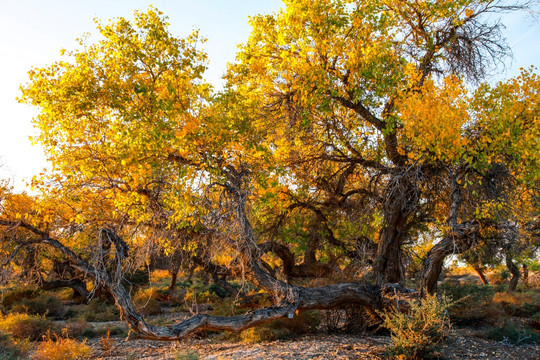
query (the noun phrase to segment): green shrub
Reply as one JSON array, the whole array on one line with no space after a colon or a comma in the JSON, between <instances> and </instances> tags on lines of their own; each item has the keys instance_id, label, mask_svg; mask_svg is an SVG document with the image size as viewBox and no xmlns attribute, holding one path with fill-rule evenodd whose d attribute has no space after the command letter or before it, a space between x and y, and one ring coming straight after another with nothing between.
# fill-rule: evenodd
<instances>
[{"instance_id":1,"label":"green shrub","mask_svg":"<svg viewBox=\"0 0 540 360\"><path fill-rule=\"evenodd\" d=\"M199 358L197 353L190 350L186 351L184 351L180 352L175 355L175 360L198 360Z\"/></svg>"},{"instance_id":2,"label":"green shrub","mask_svg":"<svg viewBox=\"0 0 540 360\"><path fill-rule=\"evenodd\" d=\"M445 311L453 304L444 295L440 300L434 295L429 295L419 303L412 303L408 313L405 314L397 311L387 311L380 314L383 320L383 326L387 328L391 333L392 343L391 351L395 354L410 359L427 359L436 355L438 347L442 344L448 335L450 330L450 323Z\"/></svg>"},{"instance_id":3,"label":"green shrub","mask_svg":"<svg viewBox=\"0 0 540 360\"><path fill-rule=\"evenodd\" d=\"M11 313L5 316L0 317L0 328L3 329L16 339L28 339L31 341L41 340L48 332L56 330L56 325L51 321L39 316L33 316L26 314Z\"/></svg>"},{"instance_id":4,"label":"green shrub","mask_svg":"<svg viewBox=\"0 0 540 360\"><path fill-rule=\"evenodd\" d=\"M64 312L64 308L61 299L57 295L49 293L42 293L37 296L33 298L26 298L17 303L12 305L12 312L26 313L34 315L41 315L55 318L59 318L63 316Z\"/></svg>"},{"instance_id":5,"label":"green shrub","mask_svg":"<svg viewBox=\"0 0 540 360\"><path fill-rule=\"evenodd\" d=\"M275 332L267 327L261 326L259 327L253 327L245 330L241 332L240 337L243 342L252 343L256 343L268 341L272 341L277 339Z\"/></svg>"},{"instance_id":6,"label":"green shrub","mask_svg":"<svg viewBox=\"0 0 540 360\"><path fill-rule=\"evenodd\" d=\"M137 311L138 311L144 315L156 315L161 313L161 306L158 300L160 294L155 288L151 287L146 289L140 289L133 297L133 302Z\"/></svg>"},{"instance_id":7,"label":"green shrub","mask_svg":"<svg viewBox=\"0 0 540 360\"><path fill-rule=\"evenodd\" d=\"M82 309L79 313L79 317L86 321L91 322L100 322L115 321L119 320L119 311L116 305L110 305L104 302L99 299L92 299L87 306Z\"/></svg>"},{"instance_id":8,"label":"green shrub","mask_svg":"<svg viewBox=\"0 0 540 360\"><path fill-rule=\"evenodd\" d=\"M85 338L94 336L94 331L92 326L82 319L79 319L75 321L66 322L64 329L68 333L75 338L80 337L85 337Z\"/></svg>"},{"instance_id":9,"label":"green shrub","mask_svg":"<svg viewBox=\"0 0 540 360\"><path fill-rule=\"evenodd\" d=\"M493 328L485 332L484 337L491 340L500 341L517 345L526 344L540 344L540 336L536 333L532 331L525 329L519 329L513 325L509 323L504 323L502 326Z\"/></svg>"},{"instance_id":10,"label":"green shrub","mask_svg":"<svg viewBox=\"0 0 540 360\"><path fill-rule=\"evenodd\" d=\"M11 309L12 306L20 302L24 299L29 299L39 295L39 291L34 287L26 287L18 287L5 291L0 297L0 303L4 309Z\"/></svg>"},{"instance_id":11,"label":"green shrub","mask_svg":"<svg viewBox=\"0 0 540 360\"><path fill-rule=\"evenodd\" d=\"M259 326L247 329L241 332L240 339L245 342L255 343L268 341L289 339L293 337L313 333L317 330L321 322L321 314L317 311L306 311L298 314L291 318L283 318L275 320ZM235 339L234 335L226 337L229 339Z\"/></svg>"}]
</instances>

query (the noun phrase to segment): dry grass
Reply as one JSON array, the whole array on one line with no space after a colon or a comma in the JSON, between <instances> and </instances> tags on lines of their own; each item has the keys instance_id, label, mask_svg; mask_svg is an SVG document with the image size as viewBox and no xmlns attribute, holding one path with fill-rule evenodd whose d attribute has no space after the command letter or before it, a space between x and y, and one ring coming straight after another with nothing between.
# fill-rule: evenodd
<instances>
[{"instance_id":1,"label":"dry grass","mask_svg":"<svg viewBox=\"0 0 540 360\"><path fill-rule=\"evenodd\" d=\"M65 332L63 338L49 333L45 339L38 345L33 358L37 360L75 360L88 358L91 352L90 347L86 345L85 341L81 342L71 339L67 336L67 332Z\"/></svg>"}]
</instances>

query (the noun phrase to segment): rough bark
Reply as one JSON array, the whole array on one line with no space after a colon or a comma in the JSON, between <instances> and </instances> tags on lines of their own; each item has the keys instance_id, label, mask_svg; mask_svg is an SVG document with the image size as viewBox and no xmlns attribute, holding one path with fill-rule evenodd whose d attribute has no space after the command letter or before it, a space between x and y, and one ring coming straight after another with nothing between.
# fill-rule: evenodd
<instances>
[{"instance_id":1,"label":"rough bark","mask_svg":"<svg viewBox=\"0 0 540 360\"><path fill-rule=\"evenodd\" d=\"M393 283L401 283L404 279L405 274L401 247L406 238L409 227L408 220L411 214L417 206L418 202L418 190L416 186L413 170L408 170L403 173L394 174L391 179L386 189L385 200L384 226L380 234L378 245L376 258L373 270L377 278L378 284Z\"/></svg>"},{"instance_id":2,"label":"rough bark","mask_svg":"<svg viewBox=\"0 0 540 360\"><path fill-rule=\"evenodd\" d=\"M528 277L529 273L528 268L526 263L523 263L522 265L523 277L523 281L524 285L528 287L529 286Z\"/></svg>"}]
</instances>

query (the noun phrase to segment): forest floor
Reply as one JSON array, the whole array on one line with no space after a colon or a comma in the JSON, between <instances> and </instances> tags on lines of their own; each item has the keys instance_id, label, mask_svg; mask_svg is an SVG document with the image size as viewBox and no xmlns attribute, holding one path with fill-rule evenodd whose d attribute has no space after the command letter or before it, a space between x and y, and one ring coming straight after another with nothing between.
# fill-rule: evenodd
<instances>
[{"instance_id":1,"label":"forest floor","mask_svg":"<svg viewBox=\"0 0 540 360\"><path fill-rule=\"evenodd\" d=\"M224 341L213 335L203 338L193 338L178 342L162 342L139 339L125 340L125 337L110 337L109 349L103 350L102 339L91 339L87 343L93 350L91 359L148 359L181 360L210 359L216 360L235 359L343 359L388 359L389 336L376 336L370 335L362 336L318 334L303 336L295 339L256 343L248 343ZM454 329L450 337L441 352L441 359L540 359L540 345L526 345L518 346L481 339L479 330L461 329Z\"/></svg>"}]
</instances>

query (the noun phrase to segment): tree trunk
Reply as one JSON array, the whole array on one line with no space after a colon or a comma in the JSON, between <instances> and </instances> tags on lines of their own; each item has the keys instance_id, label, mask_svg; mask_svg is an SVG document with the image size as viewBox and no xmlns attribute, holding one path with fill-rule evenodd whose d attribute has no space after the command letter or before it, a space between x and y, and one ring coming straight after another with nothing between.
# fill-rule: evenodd
<instances>
[{"instance_id":1,"label":"tree trunk","mask_svg":"<svg viewBox=\"0 0 540 360\"><path fill-rule=\"evenodd\" d=\"M401 283L404 279L404 267L402 259L402 251L401 247L406 237L411 224L408 224L408 219L418 204L418 198L419 192L415 181L410 172L406 172L393 175L385 191L386 195L384 219L384 226L380 233L376 258L373 270L377 278L377 283L380 285L388 283Z\"/></svg>"},{"instance_id":2,"label":"tree trunk","mask_svg":"<svg viewBox=\"0 0 540 360\"><path fill-rule=\"evenodd\" d=\"M526 264L527 263L523 263L522 265L523 275L523 282L525 285L525 286L529 287L528 277L529 273L528 268Z\"/></svg>"},{"instance_id":3,"label":"tree trunk","mask_svg":"<svg viewBox=\"0 0 540 360\"><path fill-rule=\"evenodd\" d=\"M458 254L467 250L471 247L474 242L475 234L478 229L478 225L476 221L471 221L462 223L458 223L459 212L462 202L461 190L457 179L452 172L450 174L452 186L451 200L447 222L451 229L451 233L434 246L426 255L422 262L422 266L420 276L420 296L422 297L427 293L431 294L437 291L437 283L446 256L453 254Z\"/></svg>"},{"instance_id":4,"label":"tree trunk","mask_svg":"<svg viewBox=\"0 0 540 360\"><path fill-rule=\"evenodd\" d=\"M448 236L432 247L423 260L420 275L420 296L422 297L427 293L431 294L437 291L437 282L443 267L444 261L447 256L453 254L459 254L469 249L474 244L474 235L478 228L477 222L468 222L454 226L454 233Z\"/></svg>"},{"instance_id":5,"label":"tree trunk","mask_svg":"<svg viewBox=\"0 0 540 360\"><path fill-rule=\"evenodd\" d=\"M423 297L427 293L431 294L437 291L437 282L443 267L444 260L450 253L451 255L453 247L453 238L446 237L431 248L422 261L422 265L420 275L420 296Z\"/></svg>"},{"instance_id":6,"label":"tree trunk","mask_svg":"<svg viewBox=\"0 0 540 360\"><path fill-rule=\"evenodd\" d=\"M489 281L485 275L485 274L481 266L477 264L473 264L472 266L475 271L481 280L483 285L485 286L489 285Z\"/></svg>"},{"instance_id":7,"label":"tree trunk","mask_svg":"<svg viewBox=\"0 0 540 360\"><path fill-rule=\"evenodd\" d=\"M515 292L519 281L520 276L520 272L518 267L514 264L512 257L511 251L510 250L510 246L507 246L505 250L506 264L507 267L512 275L512 276L510 280L507 292L510 293Z\"/></svg>"},{"instance_id":8,"label":"tree trunk","mask_svg":"<svg viewBox=\"0 0 540 360\"><path fill-rule=\"evenodd\" d=\"M401 283L404 279L404 269L402 261L402 256L401 245L404 239L405 224L406 218L397 214L392 222L392 223L383 229L380 237L377 252L377 257L375 263L374 271L377 277L378 284L393 283Z\"/></svg>"}]
</instances>

